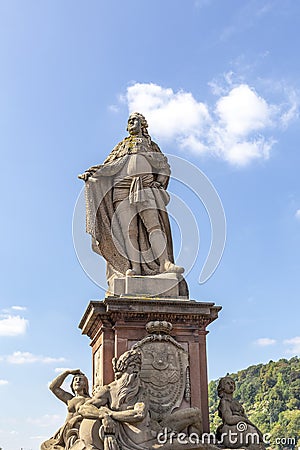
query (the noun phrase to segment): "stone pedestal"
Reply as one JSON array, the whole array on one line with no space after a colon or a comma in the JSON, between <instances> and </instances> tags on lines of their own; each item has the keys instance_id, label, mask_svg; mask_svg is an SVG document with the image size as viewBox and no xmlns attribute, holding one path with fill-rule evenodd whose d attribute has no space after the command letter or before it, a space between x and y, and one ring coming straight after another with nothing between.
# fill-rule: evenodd
<instances>
[{"instance_id":1,"label":"stone pedestal","mask_svg":"<svg viewBox=\"0 0 300 450\"><path fill-rule=\"evenodd\" d=\"M186 296L180 296L180 283L183 279L182 275L174 273L163 273L155 276L128 276L114 279L113 284L113 295L119 296L148 297L180 298L189 298Z\"/></svg>"},{"instance_id":2,"label":"stone pedestal","mask_svg":"<svg viewBox=\"0 0 300 450\"><path fill-rule=\"evenodd\" d=\"M202 413L203 428L204 432L209 432L208 403L208 390L206 344L207 326L216 319L221 308L212 303L197 302L193 300L140 298L136 297L108 297L101 301L91 301L79 325L82 333L90 337L93 356L93 385L101 385L110 383L114 378L112 363L112 357L118 357L147 336L146 324L152 321L164 321L172 324L170 335L187 354L189 362L189 369L187 375L188 392L181 407L199 407Z\"/></svg>"}]
</instances>

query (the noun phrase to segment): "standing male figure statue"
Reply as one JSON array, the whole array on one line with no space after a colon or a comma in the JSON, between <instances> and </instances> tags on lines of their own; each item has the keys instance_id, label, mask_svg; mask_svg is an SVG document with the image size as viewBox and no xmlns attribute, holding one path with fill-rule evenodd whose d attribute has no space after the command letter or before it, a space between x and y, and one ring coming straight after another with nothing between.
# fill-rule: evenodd
<instances>
[{"instance_id":1,"label":"standing male figure statue","mask_svg":"<svg viewBox=\"0 0 300 450\"><path fill-rule=\"evenodd\" d=\"M86 182L87 232L91 234L93 250L104 257L107 262L107 278L109 285L115 277L142 275L156 275L164 272L182 274L185 269L174 264L172 240L169 220L166 208L169 198L166 189L168 185L170 174L170 167L166 158L157 145L151 139L147 131L148 125L144 116L139 113L133 113L129 116L127 130L130 135L116 145L102 165L93 166L78 177ZM181 290L186 291L185 281Z\"/></svg>"}]
</instances>

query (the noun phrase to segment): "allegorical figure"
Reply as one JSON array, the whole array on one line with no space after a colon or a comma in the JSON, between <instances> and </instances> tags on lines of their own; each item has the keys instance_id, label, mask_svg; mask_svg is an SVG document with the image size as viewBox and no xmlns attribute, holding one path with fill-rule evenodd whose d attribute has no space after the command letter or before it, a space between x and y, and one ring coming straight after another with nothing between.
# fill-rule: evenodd
<instances>
[{"instance_id":1,"label":"allegorical figure","mask_svg":"<svg viewBox=\"0 0 300 450\"><path fill-rule=\"evenodd\" d=\"M79 413L84 417L79 432L78 448L92 448L116 450L149 450L153 445L157 445L157 433L166 430L178 433L187 428L201 435L202 427L200 410L196 408L188 408L176 411L160 422L152 420L149 405L148 393L140 378L142 355L138 350L129 350L121 355L118 359L114 358L113 365L115 376L115 380L108 385L100 386L94 396L80 407Z\"/></svg>"},{"instance_id":2,"label":"allegorical figure","mask_svg":"<svg viewBox=\"0 0 300 450\"><path fill-rule=\"evenodd\" d=\"M134 113L129 116L127 129L129 136L122 140L112 151L102 165L93 166L79 176L86 184L87 232L91 234L93 250L104 257L107 262L107 277L109 284L113 278L134 275L155 275L163 273L183 273L184 269L174 264L172 240L169 220L166 207L170 197L166 191L170 175L170 169L167 159L156 144L151 139L147 130L148 125L144 116L139 113Z\"/></svg>"},{"instance_id":3,"label":"allegorical figure","mask_svg":"<svg viewBox=\"0 0 300 450\"><path fill-rule=\"evenodd\" d=\"M218 386L218 395L220 398L218 409L219 416L222 420L222 424L218 428L216 434L217 439L221 442L224 447L234 449L245 447L254 448L264 448L262 432L250 421L245 413L243 406L238 401L233 398L233 394L235 390L235 382L231 377L227 376L220 379Z\"/></svg>"},{"instance_id":4,"label":"allegorical figure","mask_svg":"<svg viewBox=\"0 0 300 450\"><path fill-rule=\"evenodd\" d=\"M153 440L155 436L151 432L151 428L148 427L149 417L147 398L147 394L140 380L139 373L141 366L141 355L138 351L132 350L123 354L118 360L114 358L113 365L116 380L108 385L100 386L92 398L80 408L80 412L85 419L95 419L98 423L97 431L95 433L95 426L91 420L83 420L79 435L83 444L88 447L93 445L97 448L106 448L109 440L109 447L113 450L118 450L120 445L123 450L140 450L148 448L149 441ZM95 435L99 437L95 442Z\"/></svg>"},{"instance_id":5,"label":"allegorical figure","mask_svg":"<svg viewBox=\"0 0 300 450\"><path fill-rule=\"evenodd\" d=\"M66 404L68 412L65 423L55 434L55 435L41 445L41 450L68 450L78 438L78 432L82 417L78 412L79 408L90 398L87 377L78 369L74 370L66 370L52 381L49 387L55 396ZM73 395L60 387L69 375L74 375L71 384L71 388Z\"/></svg>"}]
</instances>

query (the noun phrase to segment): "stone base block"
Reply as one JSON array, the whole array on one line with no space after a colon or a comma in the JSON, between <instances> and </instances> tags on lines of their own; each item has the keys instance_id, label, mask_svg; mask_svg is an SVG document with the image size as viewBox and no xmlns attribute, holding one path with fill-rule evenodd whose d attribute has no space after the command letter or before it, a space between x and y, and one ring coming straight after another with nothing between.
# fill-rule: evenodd
<instances>
[{"instance_id":1,"label":"stone base block","mask_svg":"<svg viewBox=\"0 0 300 450\"><path fill-rule=\"evenodd\" d=\"M178 298L182 299L187 298L179 295L179 282L183 279L180 274L172 273L165 273L154 276L128 276L120 278L114 280L113 285L113 295L124 296L140 296L154 298L152 297L174 298L174 299Z\"/></svg>"}]
</instances>

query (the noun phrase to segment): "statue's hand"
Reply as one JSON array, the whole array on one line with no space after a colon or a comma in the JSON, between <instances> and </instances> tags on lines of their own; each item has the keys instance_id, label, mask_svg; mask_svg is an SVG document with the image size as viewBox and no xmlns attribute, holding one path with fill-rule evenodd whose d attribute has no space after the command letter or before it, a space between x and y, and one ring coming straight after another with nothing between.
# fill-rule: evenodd
<instances>
[{"instance_id":1,"label":"statue's hand","mask_svg":"<svg viewBox=\"0 0 300 450\"><path fill-rule=\"evenodd\" d=\"M144 402L137 402L139 403L135 403L133 410L134 410L136 417L141 417L141 419L144 415L146 407Z\"/></svg>"},{"instance_id":2,"label":"statue's hand","mask_svg":"<svg viewBox=\"0 0 300 450\"><path fill-rule=\"evenodd\" d=\"M80 406L79 411L78 409L79 414L85 418L92 419L98 419L99 417L99 409L95 406L91 404L82 404L84 405Z\"/></svg>"},{"instance_id":3,"label":"statue's hand","mask_svg":"<svg viewBox=\"0 0 300 450\"><path fill-rule=\"evenodd\" d=\"M82 373L80 369L74 369L72 370L68 370L68 373L71 375L78 375Z\"/></svg>"},{"instance_id":4,"label":"statue's hand","mask_svg":"<svg viewBox=\"0 0 300 450\"><path fill-rule=\"evenodd\" d=\"M78 178L83 180L86 181L87 181L90 176L92 176L92 173L90 172L84 172L83 174L79 174L78 177Z\"/></svg>"},{"instance_id":5,"label":"statue's hand","mask_svg":"<svg viewBox=\"0 0 300 450\"><path fill-rule=\"evenodd\" d=\"M156 181L152 182L150 186L153 188L161 188L162 186L160 182Z\"/></svg>"},{"instance_id":6,"label":"statue's hand","mask_svg":"<svg viewBox=\"0 0 300 450\"><path fill-rule=\"evenodd\" d=\"M98 417L99 419L103 419L104 417L108 416L113 412L110 409L104 406L103 406L99 408L98 413Z\"/></svg>"}]
</instances>

